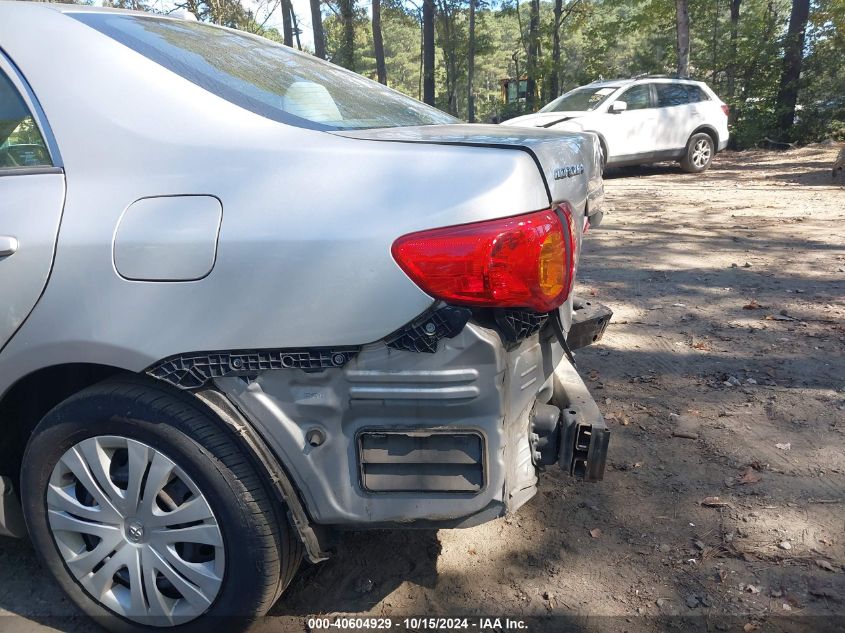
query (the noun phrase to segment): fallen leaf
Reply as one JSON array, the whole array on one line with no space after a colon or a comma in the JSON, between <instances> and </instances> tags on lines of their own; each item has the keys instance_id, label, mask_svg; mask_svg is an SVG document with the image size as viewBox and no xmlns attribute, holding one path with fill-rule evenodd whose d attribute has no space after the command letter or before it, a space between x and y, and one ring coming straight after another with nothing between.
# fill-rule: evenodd
<instances>
[{"instance_id":1,"label":"fallen leaf","mask_svg":"<svg viewBox=\"0 0 845 633\"><path fill-rule=\"evenodd\" d=\"M736 481L738 485L753 484L758 482L763 478L755 472L751 467L749 467L738 477Z\"/></svg>"},{"instance_id":2,"label":"fallen leaf","mask_svg":"<svg viewBox=\"0 0 845 633\"><path fill-rule=\"evenodd\" d=\"M749 303L743 306L744 311L745 310L749 310L760 309L761 307L760 305L756 300L752 299Z\"/></svg>"},{"instance_id":3,"label":"fallen leaf","mask_svg":"<svg viewBox=\"0 0 845 633\"><path fill-rule=\"evenodd\" d=\"M602 530L598 528L594 528L589 531L591 537L595 539L599 539L602 535Z\"/></svg>"},{"instance_id":4,"label":"fallen leaf","mask_svg":"<svg viewBox=\"0 0 845 633\"><path fill-rule=\"evenodd\" d=\"M835 570L831 563L823 559L816 559L815 562L817 566L827 571L834 572Z\"/></svg>"},{"instance_id":5,"label":"fallen leaf","mask_svg":"<svg viewBox=\"0 0 845 633\"><path fill-rule=\"evenodd\" d=\"M751 632L759 630L759 625L752 623L748 623L744 625L743 629L744 633L751 633Z\"/></svg>"},{"instance_id":6,"label":"fallen leaf","mask_svg":"<svg viewBox=\"0 0 845 633\"><path fill-rule=\"evenodd\" d=\"M791 443L776 443L775 446L777 449L787 451L791 449Z\"/></svg>"},{"instance_id":7,"label":"fallen leaf","mask_svg":"<svg viewBox=\"0 0 845 633\"><path fill-rule=\"evenodd\" d=\"M729 506L727 502L722 500L717 496L705 497L701 502L701 505L708 507L722 507Z\"/></svg>"}]
</instances>

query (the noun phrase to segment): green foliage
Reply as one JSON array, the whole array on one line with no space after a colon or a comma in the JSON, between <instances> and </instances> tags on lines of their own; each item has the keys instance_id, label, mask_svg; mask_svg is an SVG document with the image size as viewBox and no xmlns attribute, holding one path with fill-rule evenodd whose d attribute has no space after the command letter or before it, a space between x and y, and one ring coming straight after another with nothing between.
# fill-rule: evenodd
<instances>
[{"instance_id":1,"label":"green foliage","mask_svg":"<svg viewBox=\"0 0 845 633\"><path fill-rule=\"evenodd\" d=\"M777 138L777 91L783 67L783 46L792 0L741 0L738 23L731 25L730 0L697 0L690 2L691 74L705 81L731 106L732 143L739 148L757 145L767 138ZM538 107L559 95L551 93L552 78L556 76L560 93L601 78L627 77L647 73L673 73L675 66L675 0L561 0L566 16L560 28L560 61L553 60L554 0L543 0L540 5L540 43L537 84L539 95ZM812 0L797 113L792 139L806 142L828 138L845 139L845 0ZM478 121L498 121L524 113L524 104L505 104L502 98L501 80L525 75L530 0L476 0L476 47L473 89ZM436 106L462 117L467 112L468 0L436 0ZM388 85L418 99L421 95L421 0L382 0L382 23ZM255 17L275 6L271 0L180 0L177 4L204 20L258 33L280 42L281 34ZM353 2L354 69L361 74L376 79L375 59L368 1ZM339 62L344 30L339 14L340 0L323 1L328 58ZM150 0L104 0L108 5L152 10L160 5Z\"/></svg>"},{"instance_id":2,"label":"green foliage","mask_svg":"<svg viewBox=\"0 0 845 633\"><path fill-rule=\"evenodd\" d=\"M733 144L740 148L758 145L766 138L777 138L776 99L783 61L782 39L788 22L791 0L742 0L735 41L731 44L730 0L703 0L690 3L692 76L707 81L730 106ZM552 58L553 0L540 3L539 106L557 96L549 92L549 78L557 72L561 92L600 78L628 77L643 73L672 74L676 65L674 0L580 0L560 28L561 58L556 68ZM829 137L840 138L845 131L845 0L815 0L812 6L799 107L793 138L807 142ZM525 73L528 18L528 0L477 4L475 78L477 120L503 120L523 113L524 105L503 103L500 80ZM466 110L467 0L437 0L437 106L462 116ZM416 6L402 0L394 0L382 9L389 85L417 98L420 93L420 19ZM359 6L356 33L356 69L367 76L376 77L368 12ZM326 19L329 50L337 47L341 32L336 16Z\"/></svg>"}]
</instances>

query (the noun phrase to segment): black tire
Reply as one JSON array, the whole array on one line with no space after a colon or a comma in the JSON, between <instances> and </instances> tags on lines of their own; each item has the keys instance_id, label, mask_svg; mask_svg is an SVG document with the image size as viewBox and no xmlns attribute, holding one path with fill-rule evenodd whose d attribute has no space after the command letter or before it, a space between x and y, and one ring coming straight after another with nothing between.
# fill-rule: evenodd
<instances>
[{"instance_id":1,"label":"black tire","mask_svg":"<svg viewBox=\"0 0 845 633\"><path fill-rule=\"evenodd\" d=\"M289 584L301 561L303 547L252 461L221 421L191 396L150 381L131 377L106 381L75 394L48 413L33 432L24 455L21 482L24 515L34 547L42 561L74 603L105 628L119 632L164 630L185 633L246 629L271 607L283 589ZM219 526L225 551L225 570L217 596L203 614L192 621L167 628L153 627L121 617L92 597L72 575L58 549L47 515L47 486L54 468L65 452L87 438L118 435L147 445L169 458L194 482L209 505Z\"/></svg>"},{"instance_id":2,"label":"black tire","mask_svg":"<svg viewBox=\"0 0 845 633\"><path fill-rule=\"evenodd\" d=\"M690 173L700 173L708 169L712 163L712 160L715 154L715 146L712 137L705 133L698 133L692 135L688 141L685 153L680 163L683 170Z\"/></svg>"}]
</instances>

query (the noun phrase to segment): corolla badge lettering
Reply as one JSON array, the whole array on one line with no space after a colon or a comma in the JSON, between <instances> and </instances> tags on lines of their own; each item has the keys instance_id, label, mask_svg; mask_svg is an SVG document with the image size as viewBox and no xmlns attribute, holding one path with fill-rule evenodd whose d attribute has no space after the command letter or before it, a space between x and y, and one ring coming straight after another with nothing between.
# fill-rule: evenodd
<instances>
[{"instance_id":1,"label":"corolla badge lettering","mask_svg":"<svg viewBox=\"0 0 845 633\"><path fill-rule=\"evenodd\" d=\"M578 164L576 165L567 165L554 169L553 176L555 180L559 180L583 174L585 170L583 164Z\"/></svg>"}]
</instances>

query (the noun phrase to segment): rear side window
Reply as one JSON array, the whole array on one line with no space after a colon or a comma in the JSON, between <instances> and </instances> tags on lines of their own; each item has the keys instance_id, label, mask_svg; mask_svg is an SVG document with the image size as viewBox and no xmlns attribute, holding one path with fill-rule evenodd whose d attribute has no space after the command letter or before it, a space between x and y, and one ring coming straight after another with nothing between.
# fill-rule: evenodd
<instances>
[{"instance_id":1,"label":"rear side window","mask_svg":"<svg viewBox=\"0 0 845 633\"><path fill-rule=\"evenodd\" d=\"M618 99L627 103L627 110L632 110L645 109L651 107L650 88L648 84L642 84L631 87Z\"/></svg>"},{"instance_id":2,"label":"rear side window","mask_svg":"<svg viewBox=\"0 0 845 633\"><path fill-rule=\"evenodd\" d=\"M50 156L42 135L24 100L9 78L0 69L0 170L52 166Z\"/></svg>"},{"instance_id":3,"label":"rear side window","mask_svg":"<svg viewBox=\"0 0 845 633\"><path fill-rule=\"evenodd\" d=\"M699 86L693 85L688 85L687 87L689 98L689 103L695 103L709 100L710 98Z\"/></svg>"},{"instance_id":4,"label":"rear side window","mask_svg":"<svg viewBox=\"0 0 845 633\"><path fill-rule=\"evenodd\" d=\"M709 100L710 98L699 86L692 84L668 84L654 84L657 92L658 107L668 107L700 102Z\"/></svg>"},{"instance_id":5,"label":"rear side window","mask_svg":"<svg viewBox=\"0 0 845 633\"><path fill-rule=\"evenodd\" d=\"M257 36L200 23L133 15L85 12L70 15L206 90L252 112L287 124L316 129L355 129L455 123L458 119L356 74Z\"/></svg>"},{"instance_id":6,"label":"rear side window","mask_svg":"<svg viewBox=\"0 0 845 633\"><path fill-rule=\"evenodd\" d=\"M668 107L689 104L689 94L687 89L687 85L666 83L666 84L659 83L655 85L657 96L657 103L658 107Z\"/></svg>"}]
</instances>

